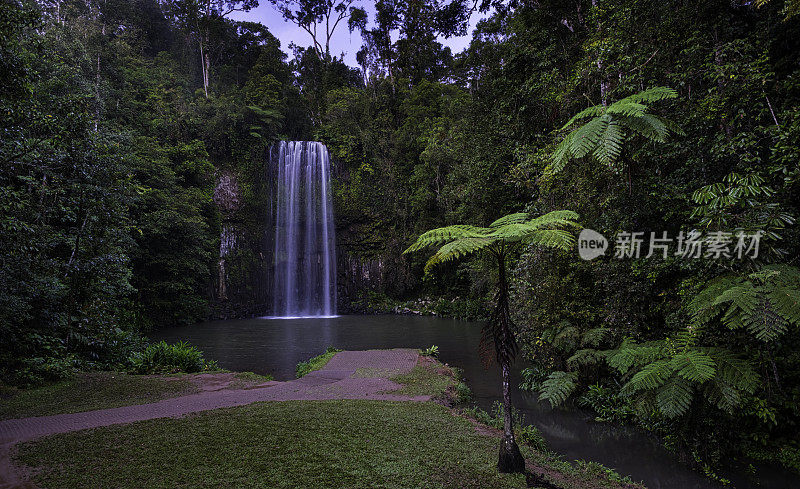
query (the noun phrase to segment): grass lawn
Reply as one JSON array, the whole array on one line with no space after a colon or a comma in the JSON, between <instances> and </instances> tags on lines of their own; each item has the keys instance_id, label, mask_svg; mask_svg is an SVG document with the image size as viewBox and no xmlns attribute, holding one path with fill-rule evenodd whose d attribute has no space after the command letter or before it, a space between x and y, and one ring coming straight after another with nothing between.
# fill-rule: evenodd
<instances>
[{"instance_id":1,"label":"grass lawn","mask_svg":"<svg viewBox=\"0 0 800 489\"><path fill-rule=\"evenodd\" d=\"M495 471L497 440L477 433L469 421L451 415L447 409L434 403L352 401L300 401L263 403L208 412L180 419L161 419L48 437L19 447L17 462L36 468L34 480L42 488L224 488L338 487L357 488L463 487L482 488L525 488L524 476L518 475L500 475Z\"/></svg>"},{"instance_id":2,"label":"grass lawn","mask_svg":"<svg viewBox=\"0 0 800 489\"><path fill-rule=\"evenodd\" d=\"M262 376L248 372L238 373L175 374L165 375L137 375L115 372L89 372L79 374L73 379L27 390L10 390L0 393L0 419L5 419L71 413L155 402L165 399L195 393L201 390L199 384L211 381L214 375L226 377L225 389L241 389L270 380L270 376Z\"/></svg>"},{"instance_id":3,"label":"grass lawn","mask_svg":"<svg viewBox=\"0 0 800 489\"><path fill-rule=\"evenodd\" d=\"M500 475L496 470L498 438L477 432L472 421L452 415L448 409L435 403L420 403L348 400L270 402L206 412L178 419L160 419L52 436L17 446L16 463L30 467L34 482L43 489L100 488L392 488L526 488L524 475ZM564 488L618 488L622 486L596 477L589 482L572 475Z\"/></svg>"},{"instance_id":4,"label":"grass lawn","mask_svg":"<svg viewBox=\"0 0 800 489\"><path fill-rule=\"evenodd\" d=\"M3 396L0 405L0 419L50 415L77 412L153 402L163 399L193 393L199 390L186 376L172 377L142 376L113 372L80 373L73 379L29 390L10 391Z\"/></svg>"}]
</instances>

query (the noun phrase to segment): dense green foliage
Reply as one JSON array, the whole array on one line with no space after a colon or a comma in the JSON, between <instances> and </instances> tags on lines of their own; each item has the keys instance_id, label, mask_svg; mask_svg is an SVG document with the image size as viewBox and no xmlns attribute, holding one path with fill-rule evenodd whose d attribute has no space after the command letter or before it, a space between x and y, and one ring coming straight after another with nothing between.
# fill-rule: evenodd
<instances>
[{"instance_id":1,"label":"dense green foliage","mask_svg":"<svg viewBox=\"0 0 800 489\"><path fill-rule=\"evenodd\" d=\"M218 370L215 362L205 360L201 351L185 342L180 342L170 345L164 341L147 345L141 352L134 353L130 360L132 371L139 374L169 373L176 372L196 373L205 370Z\"/></svg>"},{"instance_id":2,"label":"dense green foliage","mask_svg":"<svg viewBox=\"0 0 800 489\"><path fill-rule=\"evenodd\" d=\"M215 172L236 171L247 208L264 207L263 160L270 143L279 134L301 135L308 120L298 109L299 93L279 42L263 26L215 17L203 20L202 40L182 19L191 2L74 0L40 5L28 0L4 1L0 18L0 78L4 87L0 103L1 208L0 233L0 381L23 385L59 378L74 368L116 368L143 346L138 334L153 328L196 322L209 316L220 244L220 211L213 201ZM196 50L209 41L213 46L200 67ZM209 65L214 73L204 88ZM262 222L260 210L250 218Z\"/></svg>"}]
</instances>

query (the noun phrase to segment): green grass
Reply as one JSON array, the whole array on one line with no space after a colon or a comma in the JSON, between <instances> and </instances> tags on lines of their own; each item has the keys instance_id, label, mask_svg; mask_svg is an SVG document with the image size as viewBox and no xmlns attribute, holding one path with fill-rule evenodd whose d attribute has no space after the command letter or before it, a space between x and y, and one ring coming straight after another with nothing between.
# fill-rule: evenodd
<instances>
[{"instance_id":1,"label":"green grass","mask_svg":"<svg viewBox=\"0 0 800 489\"><path fill-rule=\"evenodd\" d=\"M323 368L334 355L342 350L337 349L332 347L328 347L325 352L306 361L299 362L296 367L296 377L301 378L309 373Z\"/></svg>"},{"instance_id":2,"label":"green grass","mask_svg":"<svg viewBox=\"0 0 800 489\"><path fill-rule=\"evenodd\" d=\"M469 420L453 416L444 407L431 403L352 401L300 401L263 403L208 412L179 419L161 419L54 436L19 446L17 462L36 468L34 480L40 487L65 489L108 487L121 488L274 488L344 487L349 488L421 488L434 487L457 488L525 488L524 476L518 475L501 475L496 472L497 440L477 433Z\"/></svg>"},{"instance_id":3,"label":"green grass","mask_svg":"<svg viewBox=\"0 0 800 489\"><path fill-rule=\"evenodd\" d=\"M198 388L186 377L169 378L147 377L110 372L81 373L73 379L30 390L12 391L6 394L0 403L0 419L6 419L77 412L153 402L163 399L197 392Z\"/></svg>"},{"instance_id":4,"label":"green grass","mask_svg":"<svg viewBox=\"0 0 800 489\"><path fill-rule=\"evenodd\" d=\"M442 398L446 396L448 388L455 384L455 378L439 373L439 365L436 363L418 363L411 371L405 374L395 375L389 379L402 385L402 388L392 392L393 394L413 396L419 396L428 395L434 398Z\"/></svg>"}]
</instances>

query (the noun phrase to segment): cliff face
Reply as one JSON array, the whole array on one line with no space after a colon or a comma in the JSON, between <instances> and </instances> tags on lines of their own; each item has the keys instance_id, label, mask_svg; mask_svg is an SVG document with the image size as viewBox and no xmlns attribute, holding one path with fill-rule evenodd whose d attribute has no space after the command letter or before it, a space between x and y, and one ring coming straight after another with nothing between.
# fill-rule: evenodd
<instances>
[{"instance_id":1,"label":"cliff face","mask_svg":"<svg viewBox=\"0 0 800 489\"><path fill-rule=\"evenodd\" d=\"M271 281L272 251L269 231L272 223L270 217L256 211L265 205L261 198L249 203L245 198L246 192L239 176L230 171L220 171L217 175L217 181L214 193L214 199L222 218L218 267L214 288L214 299L212 305L212 318L220 319L247 317L267 314L271 305Z\"/></svg>"}]
</instances>

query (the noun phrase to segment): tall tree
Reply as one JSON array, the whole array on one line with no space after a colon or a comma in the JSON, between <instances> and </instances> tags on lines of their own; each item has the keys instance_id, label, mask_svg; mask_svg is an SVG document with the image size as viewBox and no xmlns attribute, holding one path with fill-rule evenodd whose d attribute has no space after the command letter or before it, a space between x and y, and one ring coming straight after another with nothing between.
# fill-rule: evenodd
<instances>
[{"instance_id":1,"label":"tall tree","mask_svg":"<svg viewBox=\"0 0 800 489\"><path fill-rule=\"evenodd\" d=\"M238 11L248 11L258 6L258 0L171 0L169 5L172 13L181 26L196 37L198 43L203 87L207 99L209 95L209 89L211 64L209 51L211 34L215 24L221 22L232 13Z\"/></svg>"},{"instance_id":2,"label":"tall tree","mask_svg":"<svg viewBox=\"0 0 800 489\"><path fill-rule=\"evenodd\" d=\"M364 9L353 5L356 0L270 0L281 13L286 20L295 24L307 32L312 37L313 47L319 57L330 58L330 42L336 30L343 21L349 25L360 24L366 19L366 13Z\"/></svg>"}]
</instances>

